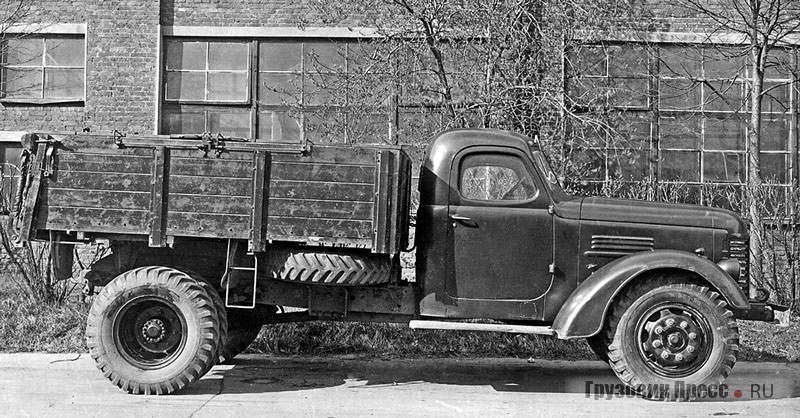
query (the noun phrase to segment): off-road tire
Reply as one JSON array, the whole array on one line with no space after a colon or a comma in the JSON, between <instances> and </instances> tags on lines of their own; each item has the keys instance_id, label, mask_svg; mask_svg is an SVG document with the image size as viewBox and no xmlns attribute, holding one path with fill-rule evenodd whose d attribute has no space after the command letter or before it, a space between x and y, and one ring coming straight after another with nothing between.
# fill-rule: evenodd
<instances>
[{"instance_id":1,"label":"off-road tire","mask_svg":"<svg viewBox=\"0 0 800 418\"><path fill-rule=\"evenodd\" d=\"M221 363L222 361L223 348L228 340L228 329L229 327L227 311L225 304L221 296L214 286L203 279L191 273L190 275L198 281L211 298L213 302L218 315L217 316L219 324L219 337L217 343L217 351L215 355L216 363Z\"/></svg>"},{"instance_id":2,"label":"off-road tire","mask_svg":"<svg viewBox=\"0 0 800 418\"><path fill-rule=\"evenodd\" d=\"M267 267L268 274L277 279L286 281L335 285L373 285L389 283L392 279L392 264L389 257L381 257L369 254L358 254L323 251L310 251L277 249L269 252Z\"/></svg>"},{"instance_id":3,"label":"off-road tire","mask_svg":"<svg viewBox=\"0 0 800 418\"><path fill-rule=\"evenodd\" d=\"M137 394L168 394L182 389L201 378L215 364L220 338L219 316L213 299L200 283L185 273L171 268L152 266L133 269L118 276L102 289L95 298L87 320L87 344L96 365L111 382L127 392Z\"/></svg>"},{"instance_id":4,"label":"off-road tire","mask_svg":"<svg viewBox=\"0 0 800 418\"><path fill-rule=\"evenodd\" d=\"M704 395L693 389L721 384L730 373L735 364L739 348L738 326L733 315L720 295L703 284L691 283L677 277L660 277L634 284L620 295L612 306L603 331L608 342L608 362L621 381L634 391L647 398L670 400L690 400ZM654 340L659 340L658 347Z\"/></svg>"}]
</instances>

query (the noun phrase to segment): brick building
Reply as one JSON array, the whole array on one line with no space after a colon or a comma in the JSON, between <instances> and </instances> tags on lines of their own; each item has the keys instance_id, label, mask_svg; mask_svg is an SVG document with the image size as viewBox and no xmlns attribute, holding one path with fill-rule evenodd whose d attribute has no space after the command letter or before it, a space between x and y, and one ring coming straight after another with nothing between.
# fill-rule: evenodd
<instances>
[{"instance_id":1,"label":"brick building","mask_svg":"<svg viewBox=\"0 0 800 418\"><path fill-rule=\"evenodd\" d=\"M357 94L346 84L338 85L334 75L358 71L359 40L371 37L363 16L350 17L332 26L310 0L139 0L48 0L37 3L25 19L27 36L18 40L11 29L4 42L12 46L4 59L3 94L0 103L0 139L18 138L18 131L45 130L169 134L213 132L259 140L298 141L303 139L345 141L364 136L373 141L394 141L398 132L415 135L413 127L426 125L414 111L408 100L398 100L396 88L379 83ZM657 1L651 1L647 34L619 33L566 54L565 100L578 111L599 108L614 116L614 131L574 128L580 139L569 157L589 182L656 180L662 182L714 183L735 186L745 181L746 68L723 50L702 46L703 39L695 33L702 20L675 17ZM766 76L771 93L765 107L762 171L787 189L797 174L797 73L785 69L770 71ZM367 111L355 116L336 104L368 99ZM780 54L796 69L796 50L786 47ZM346 121L335 128L326 127L326 120ZM327 83L334 88L323 91L318 85Z\"/></svg>"}]
</instances>

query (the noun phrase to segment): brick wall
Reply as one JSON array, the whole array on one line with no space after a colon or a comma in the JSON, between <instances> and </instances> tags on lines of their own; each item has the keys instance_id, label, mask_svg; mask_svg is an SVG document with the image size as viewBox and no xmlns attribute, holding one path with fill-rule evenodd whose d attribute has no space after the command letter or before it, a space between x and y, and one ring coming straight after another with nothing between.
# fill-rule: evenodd
<instances>
[{"instance_id":1,"label":"brick wall","mask_svg":"<svg viewBox=\"0 0 800 418\"><path fill-rule=\"evenodd\" d=\"M158 46L159 0L87 0L87 70L86 125L94 132L104 132L116 130L152 134L155 128L156 96L158 65Z\"/></svg>"},{"instance_id":2,"label":"brick wall","mask_svg":"<svg viewBox=\"0 0 800 418\"><path fill-rule=\"evenodd\" d=\"M267 27L296 26L304 24L310 24L316 26L336 26L365 24L365 13L356 12L355 15L337 16L320 12L319 8L314 6L319 1L311 0L161 0L161 21L164 25L187 26L230 26Z\"/></svg>"}]
</instances>

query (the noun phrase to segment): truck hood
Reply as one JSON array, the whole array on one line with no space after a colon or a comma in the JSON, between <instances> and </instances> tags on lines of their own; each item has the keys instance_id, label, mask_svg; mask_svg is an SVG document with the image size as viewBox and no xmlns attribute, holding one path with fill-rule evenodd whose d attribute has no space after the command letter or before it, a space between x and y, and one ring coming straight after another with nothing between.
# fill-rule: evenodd
<instances>
[{"instance_id":1,"label":"truck hood","mask_svg":"<svg viewBox=\"0 0 800 418\"><path fill-rule=\"evenodd\" d=\"M581 200L579 218L583 221L599 221L679 226L722 229L735 233L741 233L746 230L742 220L733 212L727 210L694 205L666 203L597 197L588 197Z\"/></svg>"}]
</instances>

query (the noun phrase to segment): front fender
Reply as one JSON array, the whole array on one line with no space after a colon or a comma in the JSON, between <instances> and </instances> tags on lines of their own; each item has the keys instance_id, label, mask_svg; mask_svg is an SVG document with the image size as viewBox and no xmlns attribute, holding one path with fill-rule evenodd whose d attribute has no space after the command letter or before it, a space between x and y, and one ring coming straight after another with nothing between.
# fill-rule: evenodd
<instances>
[{"instance_id":1,"label":"front fender","mask_svg":"<svg viewBox=\"0 0 800 418\"><path fill-rule=\"evenodd\" d=\"M739 309L749 309L748 300L734 280L718 266L709 260L687 252L671 250L658 250L636 253L616 260L604 266L591 275L574 290L559 310L552 327L560 339L568 339L589 337L599 332L612 300L626 285L648 271L663 269L682 270L695 273L703 278L723 296L730 306Z\"/></svg>"}]
</instances>

